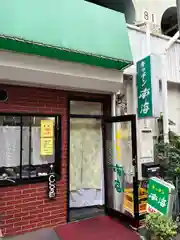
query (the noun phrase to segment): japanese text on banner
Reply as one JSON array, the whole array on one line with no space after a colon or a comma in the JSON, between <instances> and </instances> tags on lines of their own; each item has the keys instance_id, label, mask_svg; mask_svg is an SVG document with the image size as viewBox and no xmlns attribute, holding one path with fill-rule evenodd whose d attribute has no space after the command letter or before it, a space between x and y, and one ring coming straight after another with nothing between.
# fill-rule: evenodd
<instances>
[{"instance_id":1,"label":"japanese text on banner","mask_svg":"<svg viewBox=\"0 0 180 240\"><path fill-rule=\"evenodd\" d=\"M153 115L152 96L152 90L151 71L151 58L152 57L148 56L138 62L137 63L137 88L138 106L138 117L141 118L148 117L152 117Z\"/></svg>"},{"instance_id":2,"label":"japanese text on banner","mask_svg":"<svg viewBox=\"0 0 180 240\"><path fill-rule=\"evenodd\" d=\"M151 180L149 181L148 192L148 212L152 212L152 208L154 212L158 212L164 215L166 215L168 211L169 193L169 188L153 180Z\"/></svg>"}]
</instances>

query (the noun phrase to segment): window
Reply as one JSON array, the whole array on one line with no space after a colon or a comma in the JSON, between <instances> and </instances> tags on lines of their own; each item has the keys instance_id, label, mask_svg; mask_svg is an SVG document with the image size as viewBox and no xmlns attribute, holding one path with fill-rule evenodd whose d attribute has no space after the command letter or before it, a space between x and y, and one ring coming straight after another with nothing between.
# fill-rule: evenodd
<instances>
[{"instance_id":1,"label":"window","mask_svg":"<svg viewBox=\"0 0 180 240\"><path fill-rule=\"evenodd\" d=\"M5 114L0 116L0 180L7 178L17 183L22 182L26 182L39 180L46 179L46 177L50 171L55 171L56 175L60 175L61 146L60 125L60 116L38 115L16 115Z\"/></svg>"},{"instance_id":2,"label":"window","mask_svg":"<svg viewBox=\"0 0 180 240\"><path fill-rule=\"evenodd\" d=\"M161 28L162 34L172 37L173 37L178 30L178 24L177 11L177 7L173 6L175 7L170 7L163 13L161 21Z\"/></svg>"},{"instance_id":3,"label":"window","mask_svg":"<svg viewBox=\"0 0 180 240\"><path fill-rule=\"evenodd\" d=\"M81 115L85 115L98 116L102 116L103 112L102 108L102 104L98 102L79 101L70 101L70 114Z\"/></svg>"}]
</instances>

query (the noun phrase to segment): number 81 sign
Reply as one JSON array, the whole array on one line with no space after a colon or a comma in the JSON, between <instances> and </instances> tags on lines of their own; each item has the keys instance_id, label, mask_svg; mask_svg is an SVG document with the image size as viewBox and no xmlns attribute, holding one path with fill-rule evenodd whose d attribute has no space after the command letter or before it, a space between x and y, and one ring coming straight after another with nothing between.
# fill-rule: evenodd
<instances>
[{"instance_id":1,"label":"number 81 sign","mask_svg":"<svg viewBox=\"0 0 180 240\"><path fill-rule=\"evenodd\" d=\"M152 12L151 14L148 10L143 10L143 19L146 23L147 22L155 23L155 16Z\"/></svg>"}]
</instances>

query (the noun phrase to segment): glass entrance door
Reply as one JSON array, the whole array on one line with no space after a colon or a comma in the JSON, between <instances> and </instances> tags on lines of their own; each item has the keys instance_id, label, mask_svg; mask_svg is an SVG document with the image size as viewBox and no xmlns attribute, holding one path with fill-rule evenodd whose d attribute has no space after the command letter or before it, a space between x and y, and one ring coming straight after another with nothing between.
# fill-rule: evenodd
<instances>
[{"instance_id":1,"label":"glass entrance door","mask_svg":"<svg viewBox=\"0 0 180 240\"><path fill-rule=\"evenodd\" d=\"M138 208L138 184L137 161L137 152L136 129L136 115L123 115L125 116L111 117L105 120L104 125L104 152L105 186L105 200L106 210L107 214L114 217L123 218L136 227L137 227L139 223L138 221L139 217Z\"/></svg>"}]
</instances>

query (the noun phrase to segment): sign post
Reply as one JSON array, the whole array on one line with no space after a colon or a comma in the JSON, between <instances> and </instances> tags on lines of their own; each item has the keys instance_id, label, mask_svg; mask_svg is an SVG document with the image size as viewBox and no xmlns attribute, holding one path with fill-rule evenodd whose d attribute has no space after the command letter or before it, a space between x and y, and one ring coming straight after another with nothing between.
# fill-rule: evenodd
<instances>
[{"instance_id":1,"label":"sign post","mask_svg":"<svg viewBox=\"0 0 180 240\"><path fill-rule=\"evenodd\" d=\"M172 211L175 193L175 189L174 185L171 184L166 182L163 180L156 177L154 177L149 179L148 188L148 195L147 208L147 212L151 213L153 212L157 212L163 215L173 216L172 215Z\"/></svg>"},{"instance_id":2,"label":"sign post","mask_svg":"<svg viewBox=\"0 0 180 240\"><path fill-rule=\"evenodd\" d=\"M180 30L180 0L176 0L177 8L177 14L178 26L179 32Z\"/></svg>"}]
</instances>

